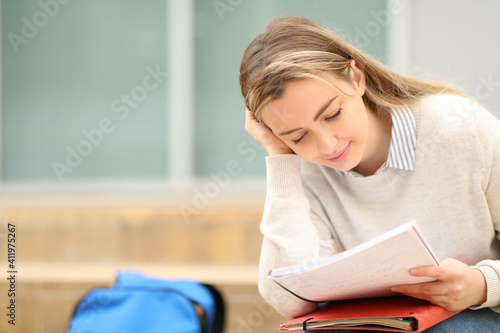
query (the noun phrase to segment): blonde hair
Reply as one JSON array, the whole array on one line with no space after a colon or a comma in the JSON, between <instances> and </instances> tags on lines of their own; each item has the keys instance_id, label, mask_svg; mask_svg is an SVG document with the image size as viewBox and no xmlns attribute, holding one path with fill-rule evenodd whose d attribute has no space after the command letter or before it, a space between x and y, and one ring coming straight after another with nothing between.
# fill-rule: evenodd
<instances>
[{"instance_id":1,"label":"blonde hair","mask_svg":"<svg viewBox=\"0 0 500 333\"><path fill-rule=\"evenodd\" d=\"M365 92L363 99L366 106L375 111L390 108L396 108L410 105L424 96L430 94L448 93L462 95L457 89L446 83L420 80L399 74L329 31L301 16L287 16L273 19L267 25L262 33L252 40L244 52L240 66L240 88L245 101L245 107L253 112L260 121L260 112L265 105L272 101L281 97L288 83L294 80L309 78L325 80L325 73L333 73L335 77L344 80L351 80L353 75L350 60L355 58L365 74Z\"/></svg>"}]
</instances>

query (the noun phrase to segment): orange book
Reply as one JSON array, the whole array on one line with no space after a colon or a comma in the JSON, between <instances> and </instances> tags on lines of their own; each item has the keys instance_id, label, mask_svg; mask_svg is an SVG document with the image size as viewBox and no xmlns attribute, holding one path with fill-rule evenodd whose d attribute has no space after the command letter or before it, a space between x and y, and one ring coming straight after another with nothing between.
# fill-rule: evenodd
<instances>
[{"instance_id":1,"label":"orange book","mask_svg":"<svg viewBox=\"0 0 500 333\"><path fill-rule=\"evenodd\" d=\"M461 311L449 311L441 307L422 300L405 296L397 296L393 297L377 298L335 301L313 312L300 317L294 318L280 325L280 331L284 332L293 331L308 331L330 329L352 329L395 332L420 332L456 314Z\"/></svg>"}]
</instances>

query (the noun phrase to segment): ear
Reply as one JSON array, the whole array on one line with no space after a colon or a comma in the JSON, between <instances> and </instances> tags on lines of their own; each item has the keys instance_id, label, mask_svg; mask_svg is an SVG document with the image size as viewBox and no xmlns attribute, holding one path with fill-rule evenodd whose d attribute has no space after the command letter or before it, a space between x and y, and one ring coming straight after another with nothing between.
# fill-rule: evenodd
<instances>
[{"instance_id":1,"label":"ear","mask_svg":"<svg viewBox=\"0 0 500 333\"><path fill-rule=\"evenodd\" d=\"M353 83L356 89L356 91L363 95L365 90L365 75L363 70L359 63L355 59L351 59L349 64L352 70L353 76Z\"/></svg>"}]
</instances>

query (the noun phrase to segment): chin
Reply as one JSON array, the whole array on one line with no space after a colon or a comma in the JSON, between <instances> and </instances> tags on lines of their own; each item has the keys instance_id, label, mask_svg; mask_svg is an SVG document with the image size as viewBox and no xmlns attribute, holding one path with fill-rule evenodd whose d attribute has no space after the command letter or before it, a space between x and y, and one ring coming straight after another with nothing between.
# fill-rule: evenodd
<instances>
[{"instance_id":1,"label":"chin","mask_svg":"<svg viewBox=\"0 0 500 333\"><path fill-rule=\"evenodd\" d=\"M325 162L321 163L321 164L334 169L345 172L346 171L353 170L359 163L351 162L353 161L346 160L340 163L334 163L330 161L326 160Z\"/></svg>"}]
</instances>

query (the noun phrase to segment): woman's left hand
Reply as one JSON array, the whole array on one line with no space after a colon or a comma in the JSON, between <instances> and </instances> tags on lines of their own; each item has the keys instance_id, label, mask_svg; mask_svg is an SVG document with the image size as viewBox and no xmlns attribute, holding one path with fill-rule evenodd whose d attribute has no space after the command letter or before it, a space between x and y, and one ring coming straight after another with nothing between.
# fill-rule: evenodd
<instances>
[{"instance_id":1,"label":"woman's left hand","mask_svg":"<svg viewBox=\"0 0 500 333\"><path fill-rule=\"evenodd\" d=\"M436 278L437 281L416 284L393 286L392 291L401 293L412 297L426 300L449 310L454 311L465 309L471 306L480 305L486 301L486 282L482 272L463 263L457 260L449 258L442 261L440 266L423 266L410 269L410 274L413 276L423 277L421 276Z\"/></svg>"}]
</instances>

